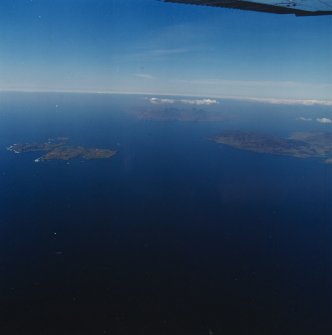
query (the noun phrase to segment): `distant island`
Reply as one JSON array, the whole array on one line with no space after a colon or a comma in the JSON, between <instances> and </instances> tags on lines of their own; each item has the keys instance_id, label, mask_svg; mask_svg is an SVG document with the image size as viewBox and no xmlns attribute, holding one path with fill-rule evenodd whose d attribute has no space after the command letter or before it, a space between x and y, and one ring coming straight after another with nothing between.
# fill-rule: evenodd
<instances>
[{"instance_id":1,"label":"distant island","mask_svg":"<svg viewBox=\"0 0 332 335\"><path fill-rule=\"evenodd\" d=\"M68 161L76 158L80 158L88 160L97 159L106 159L110 158L115 155L117 151L108 149L90 148L86 148L82 146L67 146L68 138L64 137L57 137L59 138L50 139L44 143L35 143L17 144L13 144L6 149L18 154L22 153L33 152L45 152L45 154L35 160L35 162L45 161L52 160L64 160Z\"/></svg>"},{"instance_id":2,"label":"distant island","mask_svg":"<svg viewBox=\"0 0 332 335\"><path fill-rule=\"evenodd\" d=\"M212 138L215 142L233 147L234 148L255 152L289 156L300 158L320 157L325 158L325 162L331 164L332 162L332 150L332 133L310 132L299 132L293 133L290 137L286 138L279 137L253 132L228 132Z\"/></svg>"},{"instance_id":3,"label":"distant island","mask_svg":"<svg viewBox=\"0 0 332 335\"><path fill-rule=\"evenodd\" d=\"M199 108L192 108L188 109L184 108L177 108L171 107L169 108L154 108L148 109L139 113L138 116L139 119L153 121L170 121L193 122L202 122L207 121L211 122L224 121L230 118L223 113L216 111L207 111L203 109Z\"/></svg>"}]
</instances>

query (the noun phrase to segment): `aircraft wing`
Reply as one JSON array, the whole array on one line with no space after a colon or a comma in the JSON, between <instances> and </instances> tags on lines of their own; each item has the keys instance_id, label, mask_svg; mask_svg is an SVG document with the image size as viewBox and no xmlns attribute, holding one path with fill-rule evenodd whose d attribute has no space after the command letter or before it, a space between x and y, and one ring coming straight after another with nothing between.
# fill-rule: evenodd
<instances>
[{"instance_id":1,"label":"aircraft wing","mask_svg":"<svg viewBox=\"0 0 332 335\"><path fill-rule=\"evenodd\" d=\"M253 0L255 1L248 0L244 1L240 0L162 0L166 2L212 6L246 10L282 14L294 14L297 16L307 16L328 15L332 15L332 0L261 0Z\"/></svg>"}]
</instances>

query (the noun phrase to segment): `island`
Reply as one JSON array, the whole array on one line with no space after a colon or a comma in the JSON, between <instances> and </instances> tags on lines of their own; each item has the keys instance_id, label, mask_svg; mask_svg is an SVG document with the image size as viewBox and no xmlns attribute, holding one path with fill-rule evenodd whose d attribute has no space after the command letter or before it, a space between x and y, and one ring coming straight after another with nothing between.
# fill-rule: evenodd
<instances>
[{"instance_id":1,"label":"island","mask_svg":"<svg viewBox=\"0 0 332 335\"><path fill-rule=\"evenodd\" d=\"M41 157L35 159L35 162L38 162L52 160L63 160L68 161L77 158L81 158L86 160L101 159L107 159L112 157L118 152L115 150L95 148L86 148L82 146L71 146L67 145L68 139L67 137L57 137L59 138L50 139L44 143L36 143L14 144L8 147L7 150L11 151L18 154L30 152L45 152Z\"/></svg>"},{"instance_id":2,"label":"island","mask_svg":"<svg viewBox=\"0 0 332 335\"><path fill-rule=\"evenodd\" d=\"M332 149L332 133L312 132L297 132L292 134L288 138L284 138L270 135L253 132L237 132L227 132L214 137L213 140L217 143L227 145L239 149L260 153L265 153L277 155L282 155L300 158L307 158L318 157L325 158L325 162L331 164L332 162Z\"/></svg>"},{"instance_id":3,"label":"island","mask_svg":"<svg viewBox=\"0 0 332 335\"><path fill-rule=\"evenodd\" d=\"M68 141L68 137L58 137L56 138L49 138L47 142L43 143L30 143L18 144L14 144L8 147L7 150L12 151L16 153L30 152L43 151L49 151L53 150L58 147L64 146Z\"/></svg>"}]
</instances>

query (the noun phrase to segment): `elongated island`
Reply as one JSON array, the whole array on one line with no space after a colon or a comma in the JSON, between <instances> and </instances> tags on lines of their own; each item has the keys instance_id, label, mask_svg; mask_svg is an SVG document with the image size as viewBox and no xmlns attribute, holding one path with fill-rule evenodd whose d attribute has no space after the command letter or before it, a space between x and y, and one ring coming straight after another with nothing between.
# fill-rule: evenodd
<instances>
[{"instance_id":1,"label":"elongated island","mask_svg":"<svg viewBox=\"0 0 332 335\"><path fill-rule=\"evenodd\" d=\"M95 148L86 148L82 146L71 146L67 145L68 139L67 137L60 137L56 138L53 138L44 143L36 143L14 144L8 147L7 150L11 151L18 154L30 152L44 152L44 154L38 158L35 159L35 162L47 161L52 160L63 160L68 161L77 158L81 158L86 160L101 159L108 159L114 156L117 152L116 150Z\"/></svg>"},{"instance_id":2,"label":"elongated island","mask_svg":"<svg viewBox=\"0 0 332 335\"><path fill-rule=\"evenodd\" d=\"M319 157L324 159L325 163L332 164L332 133L328 132L299 132L293 133L290 137L285 138L269 135L253 132L232 132L226 132L214 137L213 140L217 143L229 146L235 148L260 153L265 153L269 154L290 156L300 158L310 158Z\"/></svg>"}]
</instances>

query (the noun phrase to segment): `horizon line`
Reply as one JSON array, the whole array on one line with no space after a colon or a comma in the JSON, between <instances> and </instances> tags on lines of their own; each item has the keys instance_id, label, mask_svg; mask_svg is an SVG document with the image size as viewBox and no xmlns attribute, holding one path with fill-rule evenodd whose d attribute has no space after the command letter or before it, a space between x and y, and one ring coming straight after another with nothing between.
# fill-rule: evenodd
<instances>
[{"instance_id":1,"label":"horizon line","mask_svg":"<svg viewBox=\"0 0 332 335\"><path fill-rule=\"evenodd\" d=\"M332 100L326 99L317 99L284 98L260 97L236 96L212 95L187 94L164 92L152 92L130 91L94 90L62 90L40 89L0 89L0 93L48 93L77 94L92 94L115 95L145 95L152 96L154 95L159 96L184 97L207 98L230 100L244 101L262 103L276 104L289 105L308 105L306 106L315 105L332 106Z\"/></svg>"}]
</instances>

